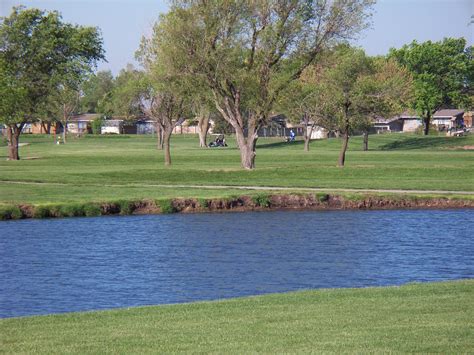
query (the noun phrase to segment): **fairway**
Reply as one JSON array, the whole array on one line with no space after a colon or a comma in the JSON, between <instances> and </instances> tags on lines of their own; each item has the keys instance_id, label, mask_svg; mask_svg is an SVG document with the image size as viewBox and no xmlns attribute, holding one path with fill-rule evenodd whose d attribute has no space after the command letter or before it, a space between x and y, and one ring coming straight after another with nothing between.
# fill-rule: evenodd
<instances>
[{"instance_id":1,"label":"fairway","mask_svg":"<svg viewBox=\"0 0 474 355\"><path fill-rule=\"evenodd\" d=\"M240 167L240 156L233 137L228 138L229 148L199 148L197 135L176 135L172 137L172 166L167 168L163 165L163 152L156 149L156 137L139 135L101 136L88 135L81 138L71 137L66 145L55 145L52 136L40 135L22 135L21 142L28 144L20 148L21 161L6 161L7 146L0 147L0 203L26 203L35 204L91 201L98 202L116 199L168 198L183 197L209 198L239 194L243 191L232 189L195 188L190 186L261 186L295 188L320 188L432 190L443 191L474 191L474 151L462 149L466 146L474 146L474 136L454 138L398 134L370 135L369 151L362 151L362 137L355 137L351 139L345 168L336 167L341 141L336 138L312 142L310 152L303 152L303 142L284 143L281 138L259 138L257 149L256 170L246 171Z\"/></svg>"},{"instance_id":2,"label":"fairway","mask_svg":"<svg viewBox=\"0 0 474 355\"><path fill-rule=\"evenodd\" d=\"M223 353L262 352L266 353L307 352L375 352L470 353L474 350L472 330L474 285L472 279L454 282L415 284L398 287L309 291L219 301L167 306L134 308L100 312L76 313L0 320L0 353L138 353L210 352Z\"/></svg>"}]
</instances>

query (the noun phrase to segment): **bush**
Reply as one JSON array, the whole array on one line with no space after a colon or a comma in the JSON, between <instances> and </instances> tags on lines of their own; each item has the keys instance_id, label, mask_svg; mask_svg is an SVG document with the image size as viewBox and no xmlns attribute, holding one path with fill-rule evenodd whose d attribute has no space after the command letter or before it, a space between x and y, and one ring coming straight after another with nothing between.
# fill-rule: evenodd
<instances>
[{"instance_id":1,"label":"bush","mask_svg":"<svg viewBox=\"0 0 474 355\"><path fill-rule=\"evenodd\" d=\"M74 217L85 216L84 206L79 204L70 204L66 205L60 206L59 211L59 217Z\"/></svg>"},{"instance_id":2,"label":"bush","mask_svg":"<svg viewBox=\"0 0 474 355\"><path fill-rule=\"evenodd\" d=\"M120 207L120 214L123 215L129 215L133 213L132 205L131 201L123 200L119 201L117 203Z\"/></svg>"},{"instance_id":3,"label":"bush","mask_svg":"<svg viewBox=\"0 0 474 355\"><path fill-rule=\"evenodd\" d=\"M34 209L33 213L33 217L36 218L48 218L53 216L52 214L49 206L36 206Z\"/></svg>"},{"instance_id":4,"label":"bush","mask_svg":"<svg viewBox=\"0 0 474 355\"><path fill-rule=\"evenodd\" d=\"M101 129L103 121L101 118L97 118L93 120L91 126L93 134L97 135L101 134Z\"/></svg>"},{"instance_id":5,"label":"bush","mask_svg":"<svg viewBox=\"0 0 474 355\"><path fill-rule=\"evenodd\" d=\"M270 196L267 194L258 194L260 195L253 196L252 199L255 205L258 206L267 208L270 207Z\"/></svg>"},{"instance_id":6,"label":"bush","mask_svg":"<svg viewBox=\"0 0 474 355\"><path fill-rule=\"evenodd\" d=\"M157 204L160 208L162 213L165 214L169 214L177 212L176 208L173 205L173 201L168 199L166 200L161 200L157 201Z\"/></svg>"},{"instance_id":7,"label":"bush","mask_svg":"<svg viewBox=\"0 0 474 355\"><path fill-rule=\"evenodd\" d=\"M96 216L100 216L101 214L101 209L99 205L92 203L88 203L83 206L83 209L85 216L90 216L88 217Z\"/></svg>"},{"instance_id":8,"label":"bush","mask_svg":"<svg viewBox=\"0 0 474 355\"><path fill-rule=\"evenodd\" d=\"M316 199L320 201L321 202L326 202L328 201L330 196L327 194L323 193L321 194L317 194L315 195Z\"/></svg>"},{"instance_id":9,"label":"bush","mask_svg":"<svg viewBox=\"0 0 474 355\"><path fill-rule=\"evenodd\" d=\"M208 208L209 206L209 201L205 199L197 199L198 203L201 208Z\"/></svg>"},{"instance_id":10,"label":"bush","mask_svg":"<svg viewBox=\"0 0 474 355\"><path fill-rule=\"evenodd\" d=\"M18 206L0 206L0 220L19 219L23 218L23 214L21 210Z\"/></svg>"},{"instance_id":11,"label":"bush","mask_svg":"<svg viewBox=\"0 0 474 355\"><path fill-rule=\"evenodd\" d=\"M437 126L430 124L429 131L429 133L427 134L437 136L441 133L438 130ZM421 125L415 130L415 134L420 135L424 135L424 125Z\"/></svg>"}]
</instances>

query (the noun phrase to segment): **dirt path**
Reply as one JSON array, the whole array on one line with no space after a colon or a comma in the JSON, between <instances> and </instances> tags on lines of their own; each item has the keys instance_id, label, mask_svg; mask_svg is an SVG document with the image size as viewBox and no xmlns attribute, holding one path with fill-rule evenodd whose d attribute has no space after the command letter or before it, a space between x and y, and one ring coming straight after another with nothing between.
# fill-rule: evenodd
<instances>
[{"instance_id":1,"label":"dirt path","mask_svg":"<svg viewBox=\"0 0 474 355\"><path fill-rule=\"evenodd\" d=\"M431 190L415 190L393 189L364 189L342 188L328 188L306 187L290 187L268 186L243 186L221 185L179 185L151 184L73 184L53 182L36 182L14 181L0 181L0 184L42 185L65 186L94 186L117 187L129 187L174 188L187 188L224 190L227 189L246 190L267 191L295 191L318 192L329 192L333 193L338 192L380 193L405 194L444 194L467 195L474 195L474 191Z\"/></svg>"}]
</instances>

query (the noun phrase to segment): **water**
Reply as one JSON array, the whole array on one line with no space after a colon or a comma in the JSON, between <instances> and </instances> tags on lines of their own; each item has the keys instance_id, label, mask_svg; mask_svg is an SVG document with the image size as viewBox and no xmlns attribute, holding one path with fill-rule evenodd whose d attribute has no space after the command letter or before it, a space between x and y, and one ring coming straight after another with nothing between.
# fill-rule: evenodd
<instances>
[{"instance_id":1,"label":"water","mask_svg":"<svg viewBox=\"0 0 474 355\"><path fill-rule=\"evenodd\" d=\"M358 211L278 212L112 217L11 221L0 223L0 317L8 317L196 301L314 288L357 287L395 285L416 281L434 281L474 277L474 243L473 239L474 215L473 210L409 210L405 211Z\"/></svg>"}]
</instances>

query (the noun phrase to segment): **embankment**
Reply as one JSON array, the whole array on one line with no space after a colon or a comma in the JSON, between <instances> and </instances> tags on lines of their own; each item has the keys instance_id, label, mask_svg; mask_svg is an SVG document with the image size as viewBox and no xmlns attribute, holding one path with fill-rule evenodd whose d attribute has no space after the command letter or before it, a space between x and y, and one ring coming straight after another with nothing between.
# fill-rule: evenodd
<instances>
[{"instance_id":1,"label":"embankment","mask_svg":"<svg viewBox=\"0 0 474 355\"><path fill-rule=\"evenodd\" d=\"M126 200L102 202L34 205L25 204L0 206L0 220L32 218L53 218L112 215L183 213L216 212L232 212L278 210L352 210L395 209L417 209L474 208L474 199L458 197L399 195L335 194L320 193L316 194L260 194L254 195L234 196L223 198L204 199L180 198L159 200L145 199L130 201Z\"/></svg>"}]
</instances>

